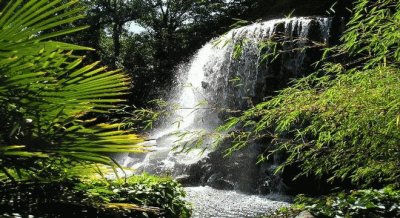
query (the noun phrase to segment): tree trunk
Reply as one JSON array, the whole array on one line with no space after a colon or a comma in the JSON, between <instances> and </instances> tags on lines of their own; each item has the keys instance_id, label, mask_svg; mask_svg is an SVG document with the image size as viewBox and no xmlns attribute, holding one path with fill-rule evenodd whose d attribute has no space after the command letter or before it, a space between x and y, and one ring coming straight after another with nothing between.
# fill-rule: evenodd
<instances>
[{"instance_id":1,"label":"tree trunk","mask_svg":"<svg viewBox=\"0 0 400 218\"><path fill-rule=\"evenodd\" d=\"M114 69L117 68L117 62L120 55L121 49L120 36L121 36L123 24L122 24L119 22L115 22L113 26L113 36L112 34L113 39L114 51L113 53L112 66Z\"/></svg>"}]
</instances>

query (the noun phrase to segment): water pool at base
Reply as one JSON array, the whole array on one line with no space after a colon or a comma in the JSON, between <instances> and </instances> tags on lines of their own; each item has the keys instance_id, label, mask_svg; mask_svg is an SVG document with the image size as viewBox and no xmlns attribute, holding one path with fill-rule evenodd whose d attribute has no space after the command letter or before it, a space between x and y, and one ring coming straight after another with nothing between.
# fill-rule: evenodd
<instances>
[{"instance_id":1,"label":"water pool at base","mask_svg":"<svg viewBox=\"0 0 400 218\"><path fill-rule=\"evenodd\" d=\"M272 194L273 195L252 195L241 193L235 191L217 190L206 186L204 187L189 187L185 188L187 195L186 200L193 204L194 209L193 214L193 218L256 218L265 215L271 214L280 208L280 207L289 206L290 198L285 196Z\"/></svg>"}]
</instances>

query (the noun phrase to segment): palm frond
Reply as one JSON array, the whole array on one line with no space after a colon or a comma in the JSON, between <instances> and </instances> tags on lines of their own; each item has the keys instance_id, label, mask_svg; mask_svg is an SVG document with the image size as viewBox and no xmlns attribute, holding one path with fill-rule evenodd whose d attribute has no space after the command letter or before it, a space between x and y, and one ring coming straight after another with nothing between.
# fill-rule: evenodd
<instances>
[{"instance_id":1,"label":"palm frond","mask_svg":"<svg viewBox=\"0 0 400 218\"><path fill-rule=\"evenodd\" d=\"M22 158L43 158L66 157L73 160L94 162L104 164L114 164L112 160L103 153L122 152L145 152L146 148L140 145L141 139L136 135L120 129L121 124L99 124L95 119L88 121L83 118L89 114L106 113L125 101L122 97L129 93L130 78L120 71L107 71L105 67L98 67L99 62L85 66L81 66L83 58L72 54L71 50L91 50L90 48L49 40L58 36L72 33L81 30L87 27L76 27L53 31L52 28L58 28L82 18L83 8L76 6L78 1L69 1L65 4L60 0L49 1L45 0L30 0L25 3L21 0L14 0L9 2L5 9L0 13L0 149L0 169L21 167L14 164ZM22 168L30 168L22 163Z\"/></svg>"}]
</instances>

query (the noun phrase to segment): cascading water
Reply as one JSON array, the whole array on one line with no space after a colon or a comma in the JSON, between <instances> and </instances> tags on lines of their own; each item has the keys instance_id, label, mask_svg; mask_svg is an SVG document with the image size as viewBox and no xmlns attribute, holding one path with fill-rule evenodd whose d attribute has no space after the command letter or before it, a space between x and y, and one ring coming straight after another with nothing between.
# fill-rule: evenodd
<instances>
[{"instance_id":1,"label":"cascading water","mask_svg":"<svg viewBox=\"0 0 400 218\"><path fill-rule=\"evenodd\" d=\"M154 145L154 152L143 155L132 154L123 159L123 165L151 173L160 174L171 174L175 177L180 178L182 182L195 186L206 185L216 188L257 193L279 192L283 190L284 186L280 178L272 174L280 157L276 157L274 162L256 165L258 155L262 153L264 149L263 145L255 144L250 146L228 158L223 158L224 145L217 149L210 148L209 143L213 138L205 137L216 128L229 110L240 110L250 107L286 84L290 79L304 75L311 63L315 61L305 48L313 41L324 43L329 43L331 20L327 18L289 18L268 21L254 24L233 30L218 39L212 41L203 46L187 65L182 65L177 72L177 81L179 85L169 101L172 104L177 105L177 109L170 118L166 119L162 125L153 131L150 138L155 139L148 144ZM248 216L253 217L278 206L283 205L269 201L252 205L254 198L258 202L263 202L261 197L254 197L229 191L218 191L219 195L226 197L225 202L221 202L220 209L215 209L214 215L207 212L207 202L202 203L197 199L216 198L211 188L189 188L188 192L197 209L197 217L247 217L250 210L259 212ZM278 50L288 51L272 63L264 62L263 57L271 49L259 46L267 41L276 39L285 41ZM173 149L177 142L190 144L194 136L199 136L203 139L196 142L197 147L188 153L178 153ZM232 205L238 195L249 200L248 205L239 204L232 208L227 205Z\"/></svg>"}]
</instances>

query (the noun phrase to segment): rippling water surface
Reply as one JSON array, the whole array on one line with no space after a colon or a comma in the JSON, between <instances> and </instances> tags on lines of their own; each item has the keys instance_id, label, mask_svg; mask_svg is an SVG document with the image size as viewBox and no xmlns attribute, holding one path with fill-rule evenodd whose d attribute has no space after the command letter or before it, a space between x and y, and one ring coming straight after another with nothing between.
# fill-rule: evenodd
<instances>
[{"instance_id":1,"label":"rippling water surface","mask_svg":"<svg viewBox=\"0 0 400 218\"><path fill-rule=\"evenodd\" d=\"M186 199L194 205L194 212L193 217L196 218L243 218L241 217L255 218L272 213L281 207L290 205L286 202L290 200L288 197L277 195L266 195L268 196L251 195L230 191L218 190L208 187L187 187L186 191L188 195Z\"/></svg>"}]
</instances>

